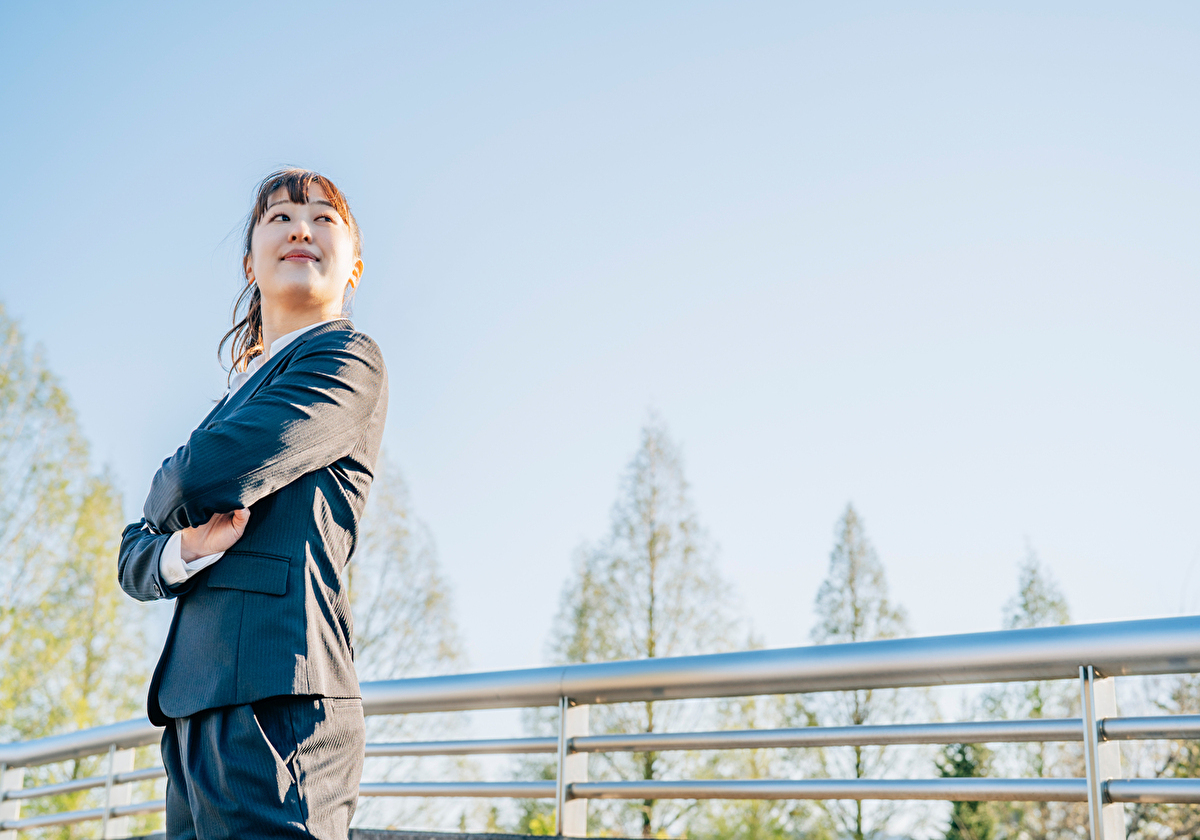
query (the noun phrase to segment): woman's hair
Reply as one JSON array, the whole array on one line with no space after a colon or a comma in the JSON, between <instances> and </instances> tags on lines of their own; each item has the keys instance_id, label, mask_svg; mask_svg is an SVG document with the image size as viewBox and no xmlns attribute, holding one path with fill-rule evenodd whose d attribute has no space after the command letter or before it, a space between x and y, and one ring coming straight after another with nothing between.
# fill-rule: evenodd
<instances>
[{"instance_id":1,"label":"woman's hair","mask_svg":"<svg viewBox=\"0 0 1200 840\"><path fill-rule=\"evenodd\" d=\"M243 266L250 258L254 229L265 214L270 196L279 189L286 189L290 200L295 203L308 203L310 186L317 184L350 229L355 259L361 259L361 236L359 228L344 195L330 179L316 172L295 168L285 168L268 175L258 186L254 203L245 223L243 258ZM248 283L233 304L233 326L222 338L218 347L218 358L223 354L225 346L232 340L230 351L231 372L244 370L251 360L264 352L260 293L257 283ZM348 315L353 288L347 289L343 305L343 315Z\"/></svg>"}]
</instances>

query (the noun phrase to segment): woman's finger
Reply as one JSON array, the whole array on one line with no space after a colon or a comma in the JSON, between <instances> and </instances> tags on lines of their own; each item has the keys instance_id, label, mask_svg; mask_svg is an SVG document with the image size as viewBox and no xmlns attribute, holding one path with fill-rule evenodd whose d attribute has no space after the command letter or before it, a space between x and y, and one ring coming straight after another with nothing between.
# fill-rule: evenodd
<instances>
[{"instance_id":1,"label":"woman's finger","mask_svg":"<svg viewBox=\"0 0 1200 840\"><path fill-rule=\"evenodd\" d=\"M231 515L231 523L233 528L239 537L243 534L246 525L250 517L250 511L244 508L233 512Z\"/></svg>"}]
</instances>

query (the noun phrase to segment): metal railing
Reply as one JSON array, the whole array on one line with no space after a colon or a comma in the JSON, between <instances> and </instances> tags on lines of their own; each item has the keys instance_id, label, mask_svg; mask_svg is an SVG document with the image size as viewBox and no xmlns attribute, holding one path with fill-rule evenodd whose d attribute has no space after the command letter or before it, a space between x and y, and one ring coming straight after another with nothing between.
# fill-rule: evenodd
<instances>
[{"instance_id":1,"label":"metal railing","mask_svg":"<svg viewBox=\"0 0 1200 840\"><path fill-rule=\"evenodd\" d=\"M1124 840L1123 803L1200 804L1200 780L1121 778L1117 743L1123 740L1200 738L1200 715L1116 717L1115 676L1200 673L1200 616L732 653L395 680L363 684L364 712L369 715L558 706L558 737L487 739L367 744L367 757L456 755L555 754L555 781L457 782L363 782L360 796L541 798L555 800L558 834L586 837L587 802L592 799L894 799L968 801L997 800L1087 802L1092 840ZM1082 711L1081 718L676 733L588 734L588 707L593 704L1017 681L1078 680ZM861 745L1050 742L1083 742L1087 775L1081 778L832 779L588 781L587 760L590 753L824 747ZM133 749L159 740L159 729L142 719L32 741L0 745L0 840L13 840L22 829L93 820L102 821L102 837L126 836L129 815L163 810L164 800L131 803L131 784L164 776L162 767L133 770ZM24 787L25 768L107 753L105 775L30 788ZM103 786L106 800L100 808L20 818L20 803L25 800Z\"/></svg>"}]
</instances>

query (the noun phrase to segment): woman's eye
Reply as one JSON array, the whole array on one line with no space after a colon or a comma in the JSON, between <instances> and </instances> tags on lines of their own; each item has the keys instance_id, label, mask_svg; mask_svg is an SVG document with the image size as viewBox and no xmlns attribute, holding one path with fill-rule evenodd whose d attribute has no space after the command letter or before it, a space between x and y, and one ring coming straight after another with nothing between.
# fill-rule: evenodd
<instances>
[{"instance_id":1,"label":"woman's eye","mask_svg":"<svg viewBox=\"0 0 1200 840\"><path fill-rule=\"evenodd\" d=\"M281 213L276 213L271 219L271 221L290 221L289 217L285 214Z\"/></svg>"}]
</instances>

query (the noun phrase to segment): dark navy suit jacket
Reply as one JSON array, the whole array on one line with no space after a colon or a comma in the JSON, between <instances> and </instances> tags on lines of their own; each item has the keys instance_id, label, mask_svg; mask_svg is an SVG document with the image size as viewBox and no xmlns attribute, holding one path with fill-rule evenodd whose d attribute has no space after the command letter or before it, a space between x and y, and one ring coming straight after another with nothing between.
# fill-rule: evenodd
<instances>
[{"instance_id":1,"label":"dark navy suit jacket","mask_svg":"<svg viewBox=\"0 0 1200 840\"><path fill-rule=\"evenodd\" d=\"M352 621L342 573L356 546L360 518L372 480L387 411L387 374L378 346L344 319L313 328L266 362L236 393L222 401L155 474L142 519L124 529L118 565L120 585L138 600L177 598L173 620L150 686L148 716L158 725L205 710L283 695L360 696L353 660ZM160 577L159 558L171 532L205 523L212 515L246 507L252 512L244 535L220 560L175 588Z\"/></svg>"}]
</instances>

